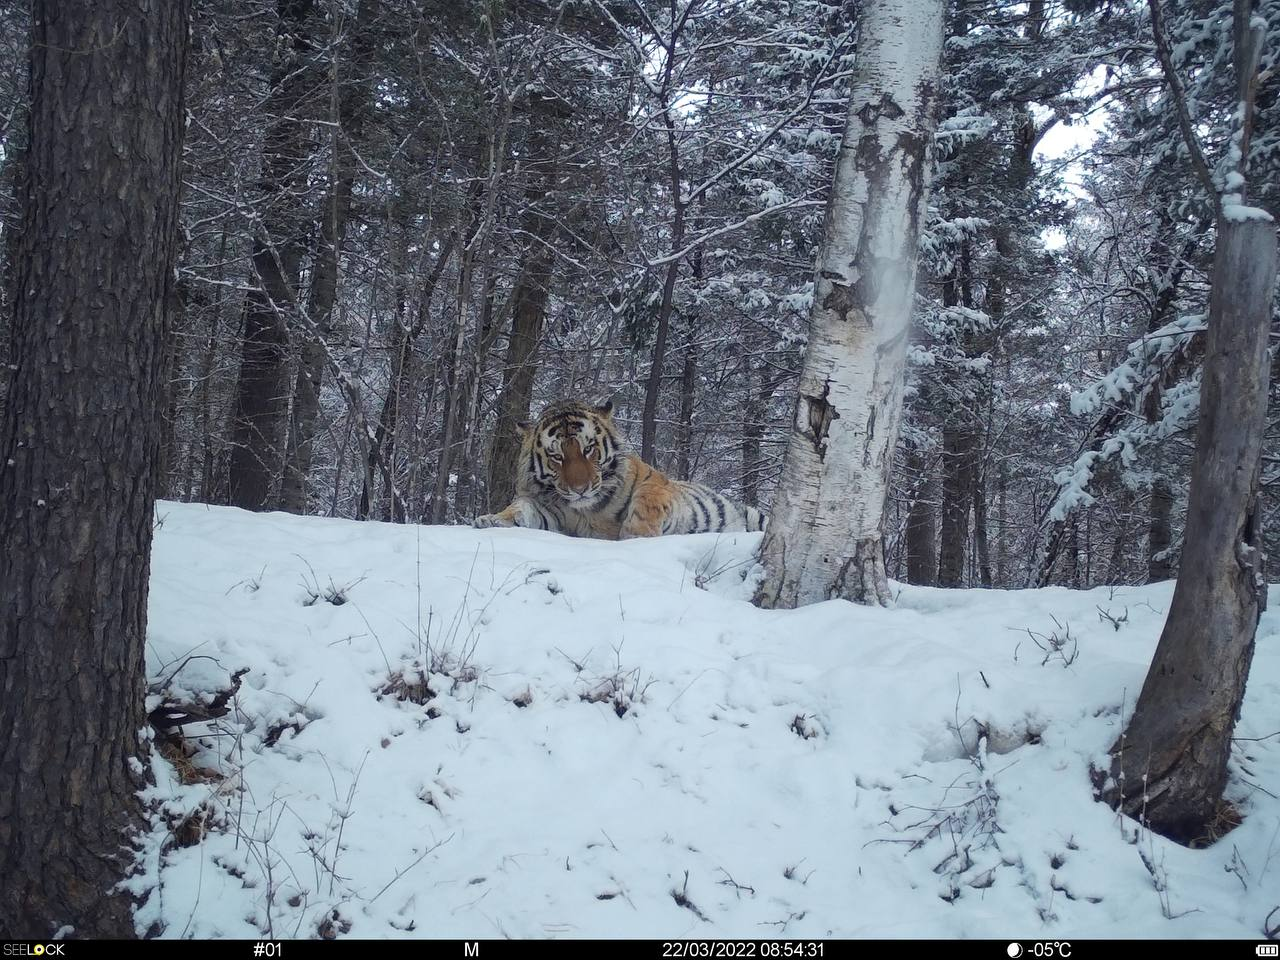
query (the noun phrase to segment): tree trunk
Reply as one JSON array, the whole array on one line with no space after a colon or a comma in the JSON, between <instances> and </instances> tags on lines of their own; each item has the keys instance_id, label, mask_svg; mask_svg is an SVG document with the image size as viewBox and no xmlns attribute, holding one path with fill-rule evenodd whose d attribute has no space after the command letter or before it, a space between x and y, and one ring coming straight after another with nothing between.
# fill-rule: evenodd
<instances>
[{"instance_id":1,"label":"tree trunk","mask_svg":"<svg viewBox=\"0 0 1280 960\"><path fill-rule=\"evenodd\" d=\"M296 375L279 504L281 510L300 514L307 513L307 481L310 474L319 408L320 389L327 360L327 350L322 338L329 333L337 292L339 257L353 190L353 177L348 174L333 187L333 192L325 201L329 212L322 220L320 241L306 310L317 328L315 334L304 334Z\"/></svg>"},{"instance_id":2,"label":"tree trunk","mask_svg":"<svg viewBox=\"0 0 1280 960\"><path fill-rule=\"evenodd\" d=\"M290 51L275 66L272 93L265 108L271 117L264 135L261 183L262 201L270 207L254 237L252 259L254 287L245 300L242 355L233 422L230 473L230 504L259 511L274 502L273 494L282 474L284 433L289 405L288 361L289 315L295 302L304 249L301 196L305 188L305 126L297 119L311 91L314 77L301 65L311 50L305 27L313 0L277 0L280 18L278 32L282 47Z\"/></svg>"},{"instance_id":3,"label":"tree trunk","mask_svg":"<svg viewBox=\"0 0 1280 960\"><path fill-rule=\"evenodd\" d=\"M933 497L933 484L928 460L917 452L912 454L910 469L920 477L916 492L908 513L906 537L907 541L907 579L911 584L933 586L936 580L937 566L935 516Z\"/></svg>"},{"instance_id":4,"label":"tree trunk","mask_svg":"<svg viewBox=\"0 0 1280 960\"><path fill-rule=\"evenodd\" d=\"M168 375L164 384L161 411L161 439L157 470L157 485L155 497L172 499L177 466L180 460L177 424L180 409L179 386L173 375L181 369L183 342L190 333L186 329L188 291L180 273L169 286L166 308L168 312L165 325L167 339L166 348L167 355L162 366ZM174 256L180 263L183 256L179 253Z\"/></svg>"},{"instance_id":5,"label":"tree trunk","mask_svg":"<svg viewBox=\"0 0 1280 960\"><path fill-rule=\"evenodd\" d=\"M1080 515L1077 513L1072 515L1069 525L1069 532L1067 540L1068 547L1065 558L1066 562L1065 577L1072 588L1081 589L1080 556Z\"/></svg>"},{"instance_id":6,"label":"tree trunk","mask_svg":"<svg viewBox=\"0 0 1280 960\"><path fill-rule=\"evenodd\" d=\"M182 0L35 0L32 25L28 173L15 292L12 370L0 447L0 731L0 939L46 939L66 924L83 937L133 937L131 898L116 888L131 860L128 833L140 826L137 792L143 785L139 732L144 726L144 647L162 397L165 382L166 302L173 274L184 119L182 98L189 6Z\"/></svg>"},{"instance_id":7,"label":"tree trunk","mask_svg":"<svg viewBox=\"0 0 1280 960\"><path fill-rule=\"evenodd\" d=\"M212 381L218 350L224 292L222 267L225 262L228 230L224 224L219 244L217 281L210 310L210 323L208 335L202 351L196 392L194 398L198 446L201 457L199 472L199 488L201 500L212 503L211 489L213 484L213 400ZM197 444L192 443L192 464L188 471L193 480L196 473L194 460ZM193 489L187 488L187 499L192 499Z\"/></svg>"},{"instance_id":8,"label":"tree trunk","mask_svg":"<svg viewBox=\"0 0 1280 960\"><path fill-rule=\"evenodd\" d=\"M759 506L759 485L764 466L762 448L765 415L775 385L764 370L760 370L758 389L749 391L743 413L742 446L742 501L744 505Z\"/></svg>"},{"instance_id":9,"label":"tree trunk","mask_svg":"<svg viewBox=\"0 0 1280 960\"><path fill-rule=\"evenodd\" d=\"M680 27L673 22L671 35L666 45L666 61L660 97L668 151L667 161L672 210L670 237L670 252L673 258L667 265L657 319L655 339L642 414L642 434L641 457L646 463L655 464L658 409L661 393L667 341L674 302L674 294L680 267L680 259L674 256L682 247L685 237L687 204L683 196L683 179L672 104L669 100L676 56L676 47ZM693 9L691 3L686 9L686 14Z\"/></svg>"},{"instance_id":10,"label":"tree trunk","mask_svg":"<svg viewBox=\"0 0 1280 960\"><path fill-rule=\"evenodd\" d=\"M1149 502L1148 521L1148 582L1157 582L1170 579L1174 576L1175 566L1171 553L1172 541L1172 526L1171 522L1174 500L1174 492L1166 477L1158 476L1152 482Z\"/></svg>"},{"instance_id":11,"label":"tree trunk","mask_svg":"<svg viewBox=\"0 0 1280 960\"><path fill-rule=\"evenodd\" d=\"M555 263L549 244L554 234L555 219L542 209L555 185L557 174L556 143L549 134L554 120L549 109L533 111L529 163L539 165L531 174L525 193L525 208L522 226L532 239L522 253L521 264L512 298L512 324L502 375L502 385L493 439L488 459L487 504L491 513L505 508L514 498L521 441L519 425L529 418L537 366L535 359L541 339Z\"/></svg>"},{"instance_id":12,"label":"tree trunk","mask_svg":"<svg viewBox=\"0 0 1280 960\"><path fill-rule=\"evenodd\" d=\"M351 80L339 91L337 56L338 36L333 38L330 115L333 122L328 190L324 203L306 310L317 331L304 337L296 375L280 499L281 510L305 514L307 507L307 482L310 475L319 408L320 390L328 354L323 339L330 331L337 295L341 250L346 233L354 189L356 164L351 144L361 139L369 96L367 76L372 69L370 26L378 12L379 0L360 0L351 29L351 66L360 79ZM340 29L335 19L334 30Z\"/></svg>"},{"instance_id":13,"label":"tree trunk","mask_svg":"<svg viewBox=\"0 0 1280 960\"><path fill-rule=\"evenodd\" d=\"M450 386L446 394L446 417L440 459L432 505L432 523L443 523L447 518L449 477L454 476L454 516L462 516L463 504L467 499L472 481L473 462L466 460L466 449L473 431L478 407L478 389L483 377L484 361L496 337L498 328L494 321L494 299L496 284L491 249L485 254L482 305L470 359L461 355L464 328L460 327L449 370ZM457 473L453 473L460 454L464 455ZM462 297L462 302L469 302L469 297Z\"/></svg>"},{"instance_id":14,"label":"tree trunk","mask_svg":"<svg viewBox=\"0 0 1280 960\"><path fill-rule=\"evenodd\" d=\"M1008 512L1008 472L1006 464L1001 460L997 468L997 492L996 496L999 519L997 523L997 548L995 582L1003 589L1009 585L1008 559L1009 553L1007 546L1009 535Z\"/></svg>"},{"instance_id":15,"label":"tree trunk","mask_svg":"<svg viewBox=\"0 0 1280 960\"><path fill-rule=\"evenodd\" d=\"M978 440L967 410L957 410L955 414L961 421L943 428L943 462L941 537L938 571L938 584L944 587L960 587L964 585L965 564L969 534L970 510L973 504Z\"/></svg>"},{"instance_id":16,"label":"tree trunk","mask_svg":"<svg viewBox=\"0 0 1280 960\"><path fill-rule=\"evenodd\" d=\"M1125 557L1128 533L1131 522L1130 515L1133 504L1132 494L1126 492L1122 495L1117 512L1119 516L1112 543L1112 548L1108 563L1105 583L1112 585L1126 582L1125 573Z\"/></svg>"},{"instance_id":17,"label":"tree trunk","mask_svg":"<svg viewBox=\"0 0 1280 960\"><path fill-rule=\"evenodd\" d=\"M675 288L679 272L680 262L677 258L669 263L665 275L658 315L654 346L646 386L645 399L642 414L642 436L641 457L646 463L655 464L658 409L661 391L671 313L673 308ZM671 251L675 252L682 245L685 231L685 206L677 200L672 225ZM673 174L676 191L680 189L679 174Z\"/></svg>"},{"instance_id":18,"label":"tree trunk","mask_svg":"<svg viewBox=\"0 0 1280 960\"><path fill-rule=\"evenodd\" d=\"M678 437L676 475L679 480L689 480L691 475L693 420L696 388L697 368L697 349L694 341L695 331L691 319L688 323L688 338L683 353L681 385L680 430Z\"/></svg>"},{"instance_id":19,"label":"tree trunk","mask_svg":"<svg viewBox=\"0 0 1280 960\"><path fill-rule=\"evenodd\" d=\"M766 607L791 607L836 597L885 606L891 602L884 562L883 513L901 412L906 344L915 284L918 230L924 214L930 177L944 17L942 1L880 0L863 8L857 66L816 273L810 331L780 485L760 553L765 572L755 602Z\"/></svg>"},{"instance_id":20,"label":"tree trunk","mask_svg":"<svg viewBox=\"0 0 1280 960\"><path fill-rule=\"evenodd\" d=\"M984 588L992 588L993 582L988 532L988 512L986 488L986 471L979 451L976 457L975 471L973 483L973 529L974 547L977 563L979 581Z\"/></svg>"},{"instance_id":21,"label":"tree trunk","mask_svg":"<svg viewBox=\"0 0 1280 960\"><path fill-rule=\"evenodd\" d=\"M483 255L487 291L492 255L489 240L493 227L503 165L506 158L506 132L510 118L508 102L497 132L486 140L483 134L477 145L477 158L483 157L487 149L489 160L489 175L483 185L482 195L479 181L468 202L472 215L461 250L456 298L456 320L452 336L446 343L439 367L443 421L440 433L440 448L428 511L431 524L442 523L447 512L451 471L458 437L462 426L459 422L467 408L465 376L466 359L464 351L472 294L472 287L478 256ZM483 335L477 330L477 339Z\"/></svg>"},{"instance_id":22,"label":"tree trunk","mask_svg":"<svg viewBox=\"0 0 1280 960\"><path fill-rule=\"evenodd\" d=\"M1252 657L1256 627L1265 602L1261 520L1258 498L1260 458L1265 419L1269 371L1267 353L1271 303L1276 274L1275 224L1260 219L1234 220L1219 217L1196 450L1189 500L1181 569L1167 621L1131 721L1112 749L1111 775L1102 796L1163 835L1185 841L1201 836L1216 813L1225 787L1232 732L1239 711Z\"/></svg>"}]
</instances>

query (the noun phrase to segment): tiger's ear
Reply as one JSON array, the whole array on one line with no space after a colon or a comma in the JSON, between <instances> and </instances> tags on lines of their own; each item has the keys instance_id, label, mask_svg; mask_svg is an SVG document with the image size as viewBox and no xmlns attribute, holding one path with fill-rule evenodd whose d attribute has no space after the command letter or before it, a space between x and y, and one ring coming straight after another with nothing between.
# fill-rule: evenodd
<instances>
[{"instance_id":1,"label":"tiger's ear","mask_svg":"<svg viewBox=\"0 0 1280 960\"><path fill-rule=\"evenodd\" d=\"M530 421L519 421L516 426L516 434L523 440L532 432L534 424Z\"/></svg>"},{"instance_id":2,"label":"tiger's ear","mask_svg":"<svg viewBox=\"0 0 1280 960\"><path fill-rule=\"evenodd\" d=\"M596 412L606 418L612 418L613 404L612 399L610 399L595 407Z\"/></svg>"}]
</instances>

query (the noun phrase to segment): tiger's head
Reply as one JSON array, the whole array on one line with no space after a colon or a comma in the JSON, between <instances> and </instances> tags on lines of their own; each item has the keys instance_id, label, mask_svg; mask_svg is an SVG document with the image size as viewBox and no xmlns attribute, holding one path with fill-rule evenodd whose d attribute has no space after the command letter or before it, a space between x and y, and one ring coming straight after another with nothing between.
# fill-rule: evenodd
<instances>
[{"instance_id":1,"label":"tiger's head","mask_svg":"<svg viewBox=\"0 0 1280 960\"><path fill-rule=\"evenodd\" d=\"M567 506L574 509L589 509L608 496L617 484L618 457L624 448L612 416L612 404L609 400L599 406L579 401L560 401L547 407L536 422L522 424L525 479L532 487L546 495L555 495Z\"/></svg>"}]
</instances>

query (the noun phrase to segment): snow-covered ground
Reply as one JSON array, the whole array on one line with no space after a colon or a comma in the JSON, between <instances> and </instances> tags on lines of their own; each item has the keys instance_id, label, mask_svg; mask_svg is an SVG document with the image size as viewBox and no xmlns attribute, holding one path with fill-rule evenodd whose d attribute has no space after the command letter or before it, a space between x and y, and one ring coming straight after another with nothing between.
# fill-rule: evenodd
<instances>
[{"instance_id":1,"label":"snow-covered ground","mask_svg":"<svg viewBox=\"0 0 1280 960\"><path fill-rule=\"evenodd\" d=\"M153 563L148 668L179 699L206 700L247 667L229 714L186 731L203 745L179 781L175 766L156 760L157 829L142 852L140 930L162 923L164 936L549 937L1258 937L1280 891L1280 614L1264 616L1233 757L1231 795L1245 821L1208 848L1190 850L1149 835L1092 800L1088 769L1112 743L1139 689L1171 595L1171 585L1096 591L950 591L903 587L896 610L868 610L838 600L795 611L759 611L747 601L755 533L615 543L577 540L535 531L393 526L161 503ZM204 807L204 836L189 815Z\"/></svg>"}]
</instances>

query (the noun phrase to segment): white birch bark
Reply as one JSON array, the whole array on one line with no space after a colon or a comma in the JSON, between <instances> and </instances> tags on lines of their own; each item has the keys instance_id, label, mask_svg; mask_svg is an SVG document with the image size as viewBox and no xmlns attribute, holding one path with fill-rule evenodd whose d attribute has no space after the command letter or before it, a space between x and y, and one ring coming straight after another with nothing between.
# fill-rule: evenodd
<instances>
[{"instance_id":1,"label":"white birch bark","mask_svg":"<svg viewBox=\"0 0 1280 960\"><path fill-rule=\"evenodd\" d=\"M760 555L766 572L755 599L763 607L791 607L837 597L883 606L891 602L883 560L882 515L901 412L906 343L914 293L918 229L925 210L932 163L944 21L943 0L871 0L862 7L855 79L817 264L809 338L780 485Z\"/></svg>"}]
</instances>

